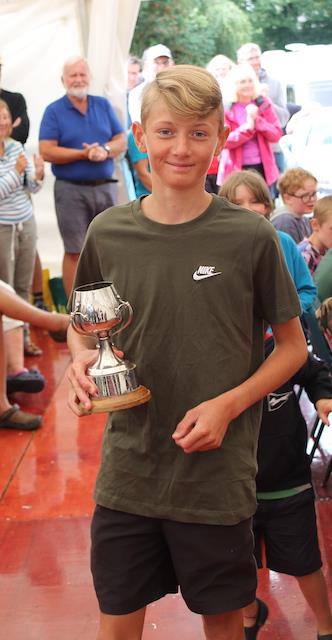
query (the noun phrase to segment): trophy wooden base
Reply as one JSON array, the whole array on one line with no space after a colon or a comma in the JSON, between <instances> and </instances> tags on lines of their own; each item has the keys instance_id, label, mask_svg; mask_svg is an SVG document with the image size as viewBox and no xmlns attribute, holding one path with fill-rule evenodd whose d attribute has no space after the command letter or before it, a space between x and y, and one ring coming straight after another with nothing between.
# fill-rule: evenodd
<instances>
[{"instance_id":1,"label":"trophy wooden base","mask_svg":"<svg viewBox=\"0 0 332 640\"><path fill-rule=\"evenodd\" d=\"M128 409L145 403L149 401L151 397L151 393L149 389L141 385L133 391L120 395L114 396L95 398L91 400L92 406L91 410L87 412L80 404L80 408L83 414L87 415L93 413L111 413L116 411Z\"/></svg>"}]
</instances>

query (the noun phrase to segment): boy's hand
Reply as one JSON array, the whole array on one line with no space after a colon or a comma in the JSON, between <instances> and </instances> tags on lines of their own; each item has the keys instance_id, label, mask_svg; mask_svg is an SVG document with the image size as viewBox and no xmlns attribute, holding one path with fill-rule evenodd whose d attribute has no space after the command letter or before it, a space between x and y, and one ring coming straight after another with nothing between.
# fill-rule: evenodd
<instances>
[{"instance_id":1,"label":"boy's hand","mask_svg":"<svg viewBox=\"0 0 332 640\"><path fill-rule=\"evenodd\" d=\"M80 402L84 406L84 410L89 412L91 408L91 402L90 397L98 397L98 389L91 379L86 373L87 368L97 360L98 354L98 349L85 349L79 353L69 367L66 375L71 387L68 398L68 405L77 416L85 415L79 406Z\"/></svg>"},{"instance_id":2,"label":"boy's hand","mask_svg":"<svg viewBox=\"0 0 332 640\"><path fill-rule=\"evenodd\" d=\"M332 411L332 399L321 399L316 402L316 403L315 407L319 417L322 420L325 425L330 426L329 417L329 415Z\"/></svg>"},{"instance_id":3,"label":"boy's hand","mask_svg":"<svg viewBox=\"0 0 332 640\"><path fill-rule=\"evenodd\" d=\"M188 411L184 417L178 424L172 436L176 444L183 449L185 453L190 453L198 451L206 451L219 448L222 442L232 417L229 402L224 399L224 395L217 398L204 402Z\"/></svg>"}]
</instances>

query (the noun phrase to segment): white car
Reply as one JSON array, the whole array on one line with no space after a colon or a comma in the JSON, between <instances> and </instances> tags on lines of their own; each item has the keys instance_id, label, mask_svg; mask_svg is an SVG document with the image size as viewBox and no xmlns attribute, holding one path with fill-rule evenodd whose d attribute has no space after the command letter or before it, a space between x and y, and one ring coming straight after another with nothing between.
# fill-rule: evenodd
<instances>
[{"instance_id":1,"label":"white car","mask_svg":"<svg viewBox=\"0 0 332 640\"><path fill-rule=\"evenodd\" d=\"M298 117L292 133L282 137L280 143L285 156L287 168L298 166L310 171L316 178L318 182L318 189L320 196L328 195L332 195L332 106L317 108L302 117ZM298 112L297 116L302 112Z\"/></svg>"}]
</instances>

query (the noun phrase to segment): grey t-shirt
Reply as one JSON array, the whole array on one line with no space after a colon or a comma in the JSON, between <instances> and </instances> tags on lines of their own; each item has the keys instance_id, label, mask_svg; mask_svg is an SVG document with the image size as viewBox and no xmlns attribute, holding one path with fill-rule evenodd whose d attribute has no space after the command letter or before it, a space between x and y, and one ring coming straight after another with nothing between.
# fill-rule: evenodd
<instances>
[{"instance_id":1,"label":"grey t-shirt","mask_svg":"<svg viewBox=\"0 0 332 640\"><path fill-rule=\"evenodd\" d=\"M283 231L291 236L297 244L302 241L305 237L309 237L311 235L312 231L309 219L304 216L298 217L289 211L284 205L276 209L271 219L273 226L278 230Z\"/></svg>"},{"instance_id":2,"label":"grey t-shirt","mask_svg":"<svg viewBox=\"0 0 332 640\"><path fill-rule=\"evenodd\" d=\"M263 323L283 323L301 313L298 298L282 256L278 239L272 225L262 217L241 209L214 195L211 205L200 216L186 223L174 225L160 224L145 217L138 201L110 209L98 215L90 225L78 267L76 286L100 280L112 280L120 296L133 305L134 322L119 335L117 343L129 360L136 363L139 382L152 390L152 399L148 404L111 414L104 434L102 460L95 492L95 500L103 506L132 513L187 522L218 524L234 524L251 516L256 508L255 491L256 451L261 412L260 402L250 408L231 423L221 447L215 450L186 454L170 438L177 424L189 409L241 383L259 367L263 360Z\"/></svg>"}]
</instances>

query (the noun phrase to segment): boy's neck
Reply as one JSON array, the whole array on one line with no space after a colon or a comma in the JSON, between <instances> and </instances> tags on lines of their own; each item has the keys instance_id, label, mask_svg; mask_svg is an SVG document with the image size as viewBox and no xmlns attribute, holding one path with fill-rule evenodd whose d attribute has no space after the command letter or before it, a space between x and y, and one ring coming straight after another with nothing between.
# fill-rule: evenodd
<instances>
[{"instance_id":1,"label":"boy's neck","mask_svg":"<svg viewBox=\"0 0 332 640\"><path fill-rule=\"evenodd\" d=\"M200 188L199 193L193 193L192 189L189 193L186 191L181 192L163 188L160 192L154 188L153 193L142 200L142 211L146 217L162 224L179 224L187 222L196 218L202 214L208 207L212 200L212 196Z\"/></svg>"},{"instance_id":2,"label":"boy's neck","mask_svg":"<svg viewBox=\"0 0 332 640\"><path fill-rule=\"evenodd\" d=\"M320 240L316 233L312 233L309 237L308 239L313 246L321 253L323 254L326 252L326 248Z\"/></svg>"}]
</instances>

